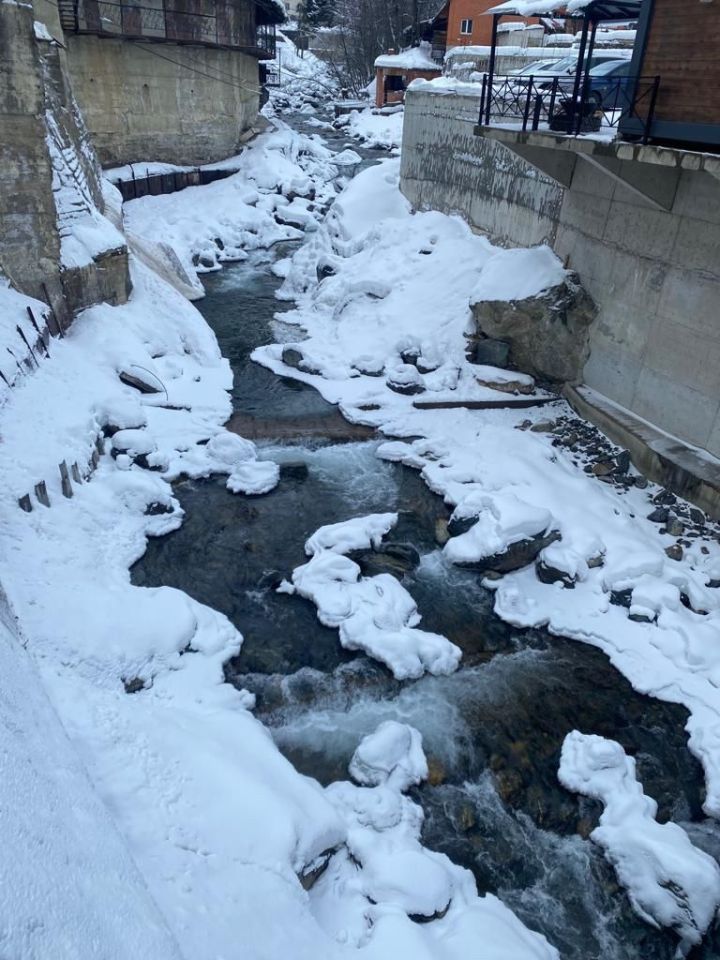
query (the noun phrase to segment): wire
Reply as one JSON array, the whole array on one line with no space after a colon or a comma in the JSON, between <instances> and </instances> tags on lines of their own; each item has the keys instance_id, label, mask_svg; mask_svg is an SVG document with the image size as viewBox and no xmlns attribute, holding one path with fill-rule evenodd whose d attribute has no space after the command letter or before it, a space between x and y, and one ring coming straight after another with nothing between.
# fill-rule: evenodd
<instances>
[{"instance_id":1,"label":"wire","mask_svg":"<svg viewBox=\"0 0 720 960\"><path fill-rule=\"evenodd\" d=\"M249 90L250 92L259 94L262 92L260 86L251 86L240 82L223 79L184 63L180 62L162 54L149 45L137 40L134 41L139 48L157 57L205 78L239 89Z\"/></svg>"}]
</instances>

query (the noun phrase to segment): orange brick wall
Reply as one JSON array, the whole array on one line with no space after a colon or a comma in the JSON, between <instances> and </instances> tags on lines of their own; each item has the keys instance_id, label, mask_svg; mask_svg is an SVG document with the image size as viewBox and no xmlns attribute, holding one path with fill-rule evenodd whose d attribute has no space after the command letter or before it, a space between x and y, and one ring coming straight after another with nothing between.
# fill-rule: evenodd
<instances>
[{"instance_id":1,"label":"orange brick wall","mask_svg":"<svg viewBox=\"0 0 720 960\"><path fill-rule=\"evenodd\" d=\"M485 11L498 4L499 0L451 0L448 19L447 48L463 45L489 45L491 41L492 25L492 16L484 15ZM462 19L473 19L473 29L471 35L462 35L460 31ZM512 22L523 22L524 17L508 16L502 19L501 23ZM527 18L526 23L538 23L538 18Z\"/></svg>"}]
</instances>

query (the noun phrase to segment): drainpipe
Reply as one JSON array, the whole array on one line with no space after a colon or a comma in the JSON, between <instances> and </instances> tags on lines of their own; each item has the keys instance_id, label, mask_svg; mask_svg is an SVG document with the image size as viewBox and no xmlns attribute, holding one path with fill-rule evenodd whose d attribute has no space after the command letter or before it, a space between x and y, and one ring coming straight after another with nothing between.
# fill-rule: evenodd
<instances>
[{"instance_id":1,"label":"drainpipe","mask_svg":"<svg viewBox=\"0 0 720 960\"><path fill-rule=\"evenodd\" d=\"M491 42L491 49L489 67L489 74L487 88L487 96L485 122L486 127L490 122L490 113L492 97L493 82L495 66L498 25L502 14L493 14L493 20Z\"/></svg>"}]
</instances>

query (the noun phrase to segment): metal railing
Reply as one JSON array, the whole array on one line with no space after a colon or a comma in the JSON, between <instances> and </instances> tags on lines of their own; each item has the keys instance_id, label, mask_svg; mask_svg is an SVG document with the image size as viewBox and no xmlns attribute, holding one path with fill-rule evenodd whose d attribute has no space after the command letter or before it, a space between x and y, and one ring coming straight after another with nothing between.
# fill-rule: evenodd
<instances>
[{"instance_id":1,"label":"metal railing","mask_svg":"<svg viewBox=\"0 0 720 960\"><path fill-rule=\"evenodd\" d=\"M166 0L146 0L142 3L134 3L129 0L77 0L71 4L66 0L61 0L65 19L72 19L74 32L104 36L139 38L181 43L193 43L234 48L264 54L271 58L275 56L275 25L264 25L257 28L233 28L214 3L198 3L198 10L192 11L179 9Z\"/></svg>"},{"instance_id":2,"label":"metal railing","mask_svg":"<svg viewBox=\"0 0 720 960\"><path fill-rule=\"evenodd\" d=\"M660 82L660 77L619 77L606 80L585 75L581 80L579 96L573 97L575 77L552 77L513 75L503 76L483 74L479 122L481 126L501 125L534 131L542 128L561 133L576 135L617 128L622 120L631 119L636 121L643 144L648 141Z\"/></svg>"}]
</instances>

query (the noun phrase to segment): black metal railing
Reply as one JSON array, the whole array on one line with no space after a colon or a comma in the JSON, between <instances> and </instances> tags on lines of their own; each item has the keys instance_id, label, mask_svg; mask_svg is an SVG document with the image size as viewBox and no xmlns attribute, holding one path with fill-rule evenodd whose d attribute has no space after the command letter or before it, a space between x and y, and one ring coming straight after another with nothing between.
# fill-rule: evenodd
<instances>
[{"instance_id":1,"label":"black metal railing","mask_svg":"<svg viewBox=\"0 0 720 960\"><path fill-rule=\"evenodd\" d=\"M275 56L275 25L263 25L255 29L250 26L232 27L225 16L219 14L215 4L205 2L204 8L193 11L179 9L167 0L146 0L141 4L126 0L77 0L72 5L73 32L116 37L141 38L181 43L193 43L234 48L265 54L271 58ZM70 14L70 6L67 0L61 0L67 18Z\"/></svg>"},{"instance_id":2,"label":"black metal railing","mask_svg":"<svg viewBox=\"0 0 720 960\"><path fill-rule=\"evenodd\" d=\"M499 126L520 127L523 131L543 129L574 135L616 129L622 120L631 119L635 121L643 142L647 142L653 119L660 77L620 77L605 79L584 75L581 79L578 96L574 97L575 77L552 77L512 75L502 76L483 74L479 122L481 126Z\"/></svg>"}]
</instances>

